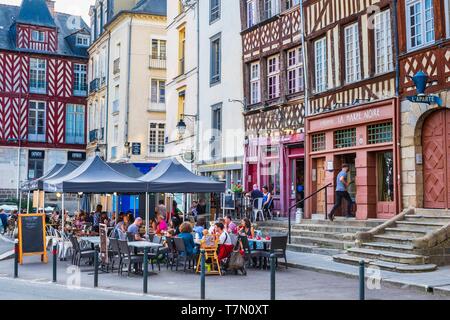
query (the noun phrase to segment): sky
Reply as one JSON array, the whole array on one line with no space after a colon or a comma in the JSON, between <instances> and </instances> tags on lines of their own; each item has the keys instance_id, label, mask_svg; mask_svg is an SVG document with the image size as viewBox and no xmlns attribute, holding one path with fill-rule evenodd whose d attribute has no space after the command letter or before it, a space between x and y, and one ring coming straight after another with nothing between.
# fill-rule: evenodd
<instances>
[{"instance_id":1,"label":"sky","mask_svg":"<svg viewBox=\"0 0 450 320\"><path fill-rule=\"evenodd\" d=\"M82 16L86 23L89 25L89 11L90 5L95 4L95 0L55 0L55 9L57 12L61 12L75 15ZM3 4L20 5L23 0L0 0L0 3Z\"/></svg>"}]
</instances>

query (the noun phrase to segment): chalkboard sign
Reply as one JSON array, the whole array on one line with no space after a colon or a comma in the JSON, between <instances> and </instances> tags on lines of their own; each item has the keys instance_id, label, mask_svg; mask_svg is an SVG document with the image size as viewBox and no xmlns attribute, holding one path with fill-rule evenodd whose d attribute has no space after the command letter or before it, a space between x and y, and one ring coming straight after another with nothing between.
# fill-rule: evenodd
<instances>
[{"instance_id":1,"label":"chalkboard sign","mask_svg":"<svg viewBox=\"0 0 450 320\"><path fill-rule=\"evenodd\" d=\"M108 228L106 224L99 224L100 238L100 251L102 262L102 264L106 265L108 262L108 241L107 234Z\"/></svg>"},{"instance_id":2,"label":"chalkboard sign","mask_svg":"<svg viewBox=\"0 0 450 320\"><path fill-rule=\"evenodd\" d=\"M22 264L23 262L23 256L41 255L41 260L46 263L47 261L46 241L46 237L45 214L19 214L18 219L18 229L19 251L19 263Z\"/></svg>"},{"instance_id":3,"label":"chalkboard sign","mask_svg":"<svg viewBox=\"0 0 450 320\"><path fill-rule=\"evenodd\" d=\"M230 210L234 210L235 208L235 203L234 199L233 194L223 194L222 207L222 209Z\"/></svg>"}]
</instances>

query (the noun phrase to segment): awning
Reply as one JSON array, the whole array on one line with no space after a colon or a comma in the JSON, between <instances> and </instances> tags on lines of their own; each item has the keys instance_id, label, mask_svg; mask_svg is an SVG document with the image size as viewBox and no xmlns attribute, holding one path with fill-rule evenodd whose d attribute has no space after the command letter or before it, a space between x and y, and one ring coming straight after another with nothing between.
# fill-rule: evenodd
<instances>
[{"instance_id":1,"label":"awning","mask_svg":"<svg viewBox=\"0 0 450 320\"><path fill-rule=\"evenodd\" d=\"M99 157L95 156L88 159L76 169L69 174L58 178L49 179L44 182L44 190L50 192L77 193L77 192L92 193L111 193L115 192L122 193L141 193L146 192L147 187L146 183L124 175L118 172L111 167Z\"/></svg>"},{"instance_id":2,"label":"awning","mask_svg":"<svg viewBox=\"0 0 450 320\"><path fill-rule=\"evenodd\" d=\"M36 179L26 181L22 184L21 189L23 191L32 191L42 189L43 185L43 180L53 175L59 171L64 165L65 164L56 164L52 169L41 177Z\"/></svg>"},{"instance_id":3,"label":"awning","mask_svg":"<svg viewBox=\"0 0 450 320\"><path fill-rule=\"evenodd\" d=\"M175 159L167 159L162 161L153 169L148 173L140 178L138 179L148 183L148 192L192 193L201 192L225 192L225 183L214 181L207 177L194 174L181 164Z\"/></svg>"}]
</instances>

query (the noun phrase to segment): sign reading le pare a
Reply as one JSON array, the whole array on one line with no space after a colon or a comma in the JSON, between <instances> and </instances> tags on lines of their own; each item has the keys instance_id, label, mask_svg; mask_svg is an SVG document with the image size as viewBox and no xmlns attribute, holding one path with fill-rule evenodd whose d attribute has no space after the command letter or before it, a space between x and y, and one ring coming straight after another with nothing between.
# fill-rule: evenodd
<instances>
[{"instance_id":1,"label":"sign reading le pare a","mask_svg":"<svg viewBox=\"0 0 450 320\"><path fill-rule=\"evenodd\" d=\"M348 109L348 112L340 113L336 115L332 115L310 120L309 123L309 131L312 132L323 131L333 129L338 129L349 126L353 126L367 123L372 122L391 119L394 117L394 113L392 105L385 106L375 107L353 111Z\"/></svg>"}]
</instances>

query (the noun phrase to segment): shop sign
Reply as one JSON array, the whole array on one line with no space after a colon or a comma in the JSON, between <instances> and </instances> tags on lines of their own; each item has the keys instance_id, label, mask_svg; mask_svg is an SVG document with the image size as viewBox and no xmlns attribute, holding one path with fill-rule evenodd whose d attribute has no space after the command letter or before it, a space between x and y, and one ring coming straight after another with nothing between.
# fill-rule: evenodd
<instances>
[{"instance_id":1,"label":"shop sign","mask_svg":"<svg viewBox=\"0 0 450 320\"><path fill-rule=\"evenodd\" d=\"M69 151L68 154L68 161L85 161L86 159L86 153L84 152L75 152Z\"/></svg>"},{"instance_id":2,"label":"shop sign","mask_svg":"<svg viewBox=\"0 0 450 320\"><path fill-rule=\"evenodd\" d=\"M37 150L29 150L29 159L44 159L45 157L45 151Z\"/></svg>"},{"instance_id":3,"label":"shop sign","mask_svg":"<svg viewBox=\"0 0 450 320\"><path fill-rule=\"evenodd\" d=\"M140 155L141 153L141 143L132 143L132 155Z\"/></svg>"},{"instance_id":4,"label":"shop sign","mask_svg":"<svg viewBox=\"0 0 450 320\"><path fill-rule=\"evenodd\" d=\"M415 96L408 96L407 99L412 102L415 103L422 103L430 105L434 105L436 104L439 106L443 106L443 104L441 99L439 96L431 95L417 95Z\"/></svg>"}]
</instances>

